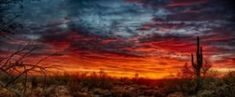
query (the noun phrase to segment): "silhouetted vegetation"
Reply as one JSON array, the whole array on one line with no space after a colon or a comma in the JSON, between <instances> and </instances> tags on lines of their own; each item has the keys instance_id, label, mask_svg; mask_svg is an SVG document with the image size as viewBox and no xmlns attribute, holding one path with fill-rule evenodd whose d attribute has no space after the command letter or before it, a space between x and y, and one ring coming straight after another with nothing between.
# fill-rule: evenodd
<instances>
[{"instance_id":1,"label":"silhouetted vegetation","mask_svg":"<svg viewBox=\"0 0 235 97\"><path fill-rule=\"evenodd\" d=\"M200 45L200 40L198 36L197 38L196 54L195 58L196 56L196 61L194 61L194 56L195 55L191 54L191 62L194 69L194 70L196 77L196 86L195 91L198 92L198 91L201 87L202 81L201 74L203 63L203 51L201 46Z\"/></svg>"},{"instance_id":2,"label":"silhouetted vegetation","mask_svg":"<svg viewBox=\"0 0 235 97\"><path fill-rule=\"evenodd\" d=\"M65 74L49 76L46 82L46 87L44 84L44 78L39 76L28 76L29 81L27 83L27 88L26 92L25 97L229 97L233 97L235 92L235 83L234 85L235 77L235 73L231 72L223 77L221 78L209 77L205 78L201 87L198 92L197 96L194 93L194 80L188 79L165 79L157 80L140 78L138 81L130 78L115 78L108 76L105 72L101 73L97 72L98 73L86 73L73 75ZM14 93L1 87L0 93L0 97L16 97ZM21 92L24 86L24 81L22 77L16 83L15 89ZM0 80L4 79L2 76Z\"/></svg>"},{"instance_id":3,"label":"silhouetted vegetation","mask_svg":"<svg viewBox=\"0 0 235 97\"><path fill-rule=\"evenodd\" d=\"M16 50L8 55L0 56L2 57L0 61L0 72L2 78L4 78L0 80L0 87L15 93L18 97L25 97L25 96L27 89L27 84L29 80L29 75L35 74L39 74L44 76L44 78L46 78L48 71L47 73L47 69L51 68L55 68L58 66L52 65L48 65L46 66L41 64L41 62L47 58L47 57L39 59L39 60L34 63L25 62L24 60L28 59L35 50L37 50L37 47L33 47L28 45L24 45L24 46L21 47L21 46ZM21 81L23 86L21 90L17 90L15 87L17 86L16 82L20 80ZM33 86L36 86L36 84L34 80L32 80Z\"/></svg>"}]
</instances>

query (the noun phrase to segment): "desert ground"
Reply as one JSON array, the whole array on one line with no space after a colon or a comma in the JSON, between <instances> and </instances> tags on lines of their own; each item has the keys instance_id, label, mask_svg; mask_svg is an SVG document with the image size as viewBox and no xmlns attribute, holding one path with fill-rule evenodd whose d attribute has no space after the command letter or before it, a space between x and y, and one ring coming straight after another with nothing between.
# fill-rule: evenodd
<instances>
[{"instance_id":1,"label":"desert ground","mask_svg":"<svg viewBox=\"0 0 235 97\"><path fill-rule=\"evenodd\" d=\"M36 77L31 76L26 83L23 79L19 79L8 88L1 87L0 92L0 97L234 97L235 89L235 73L232 72L220 78L210 77L203 78L203 84L199 91L196 94L194 90L195 86L195 82L194 79L179 78L171 79L159 79L159 80L139 78L113 78L104 73L94 73L89 75L83 74L71 75L67 74L55 76L51 76L46 79L38 76ZM9 79L2 77L1 76L1 80L6 81ZM16 94L19 93L19 95Z\"/></svg>"}]
</instances>

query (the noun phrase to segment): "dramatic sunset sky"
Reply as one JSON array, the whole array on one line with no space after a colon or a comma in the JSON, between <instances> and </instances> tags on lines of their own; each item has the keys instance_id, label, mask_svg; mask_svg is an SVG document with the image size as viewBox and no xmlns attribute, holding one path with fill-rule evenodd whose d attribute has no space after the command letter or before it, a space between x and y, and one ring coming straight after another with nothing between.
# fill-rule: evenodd
<instances>
[{"instance_id":1,"label":"dramatic sunset sky","mask_svg":"<svg viewBox=\"0 0 235 97\"><path fill-rule=\"evenodd\" d=\"M7 54L28 41L33 41L33 45L41 48L35 51L30 62L37 60L45 56L54 54L42 63L46 65L49 64L60 65L63 70L70 73L85 72L97 72L102 70L111 75L116 76L122 76L131 77L138 73L141 77L158 78L162 78L178 72L186 62L190 64L190 54L195 52L195 42L196 36L200 36L203 47L205 58L213 64L213 69L222 72L235 70L235 35L234 10L231 4L230 0L24 0L23 7L15 5L10 6L10 11L15 12L19 12L20 17L16 18L15 22L22 24L21 31L11 35L14 38L10 40L4 38L0 39L0 53Z\"/></svg>"}]
</instances>

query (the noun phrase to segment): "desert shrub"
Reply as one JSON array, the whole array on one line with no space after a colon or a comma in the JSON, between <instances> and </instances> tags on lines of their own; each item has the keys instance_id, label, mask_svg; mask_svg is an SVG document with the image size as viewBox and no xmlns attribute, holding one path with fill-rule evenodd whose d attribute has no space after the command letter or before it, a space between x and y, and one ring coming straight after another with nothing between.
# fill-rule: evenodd
<instances>
[{"instance_id":1,"label":"desert shrub","mask_svg":"<svg viewBox=\"0 0 235 97\"><path fill-rule=\"evenodd\" d=\"M125 90L125 88L123 87L117 86L119 87L114 87L111 91L112 95L111 93L111 97L136 97L136 93L134 92Z\"/></svg>"},{"instance_id":2,"label":"desert shrub","mask_svg":"<svg viewBox=\"0 0 235 97\"><path fill-rule=\"evenodd\" d=\"M229 85L235 85L235 72L229 72L226 76L225 75L223 79L224 83L225 83Z\"/></svg>"},{"instance_id":3,"label":"desert shrub","mask_svg":"<svg viewBox=\"0 0 235 97\"><path fill-rule=\"evenodd\" d=\"M225 85L218 87L215 91L213 95L210 97L234 97L235 93L235 86Z\"/></svg>"},{"instance_id":4,"label":"desert shrub","mask_svg":"<svg viewBox=\"0 0 235 97\"><path fill-rule=\"evenodd\" d=\"M112 80L113 82L113 79L105 74L101 73L97 74L98 73L93 73L89 75L87 74L79 74L72 76L68 83L69 84L67 84L71 94L75 97L87 97L91 96L92 93L99 95L103 94L103 96L102 97L105 95L109 95L111 93L107 93L106 89L112 89L113 85Z\"/></svg>"},{"instance_id":5,"label":"desert shrub","mask_svg":"<svg viewBox=\"0 0 235 97\"><path fill-rule=\"evenodd\" d=\"M7 82L11 80L11 77L6 75L0 71L0 81L5 82Z\"/></svg>"},{"instance_id":6,"label":"desert shrub","mask_svg":"<svg viewBox=\"0 0 235 97\"><path fill-rule=\"evenodd\" d=\"M190 79L169 79L165 81L161 83L160 82L159 88L160 86L160 90L163 95L164 96L168 96L166 95L170 94L174 93L178 91L178 92L182 92L186 94L192 94L192 92L194 88L194 82Z\"/></svg>"},{"instance_id":7,"label":"desert shrub","mask_svg":"<svg viewBox=\"0 0 235 97\"><path fill-rule=\"evenodd\" d=\"M223 81L221 79L209 77L207 79L206 77L203 81L202 90L215 90L217 87L222 85L223 83Z\"/></svg>"},{"instance_id":8,"label":"desert shrub","mask_svg":"<svg viewBox=\"0 0 235 97\"><path fill-rule=\"evenodd\" d=\"M120 85L129 85L134 83L134 81L129 78L125 77L123 77L121 78L116 80L115 83L115 84Z\"/></svg>"},{"instance_id":9,"label":"desert shrub","mask_svg":"<svg viewBox=\"0 0 235 97\"><path fill-rule=\"evenodd\" d=\"M91 75L85 78L81 79L81 83L82 87L88 87L89 89L98 88L107 89L111 89L113 85L112 80L112 78L108 76L104 73L98 73L100 74L94 73L91 74Z\"/></svg>"},{"instance_id":10,"label":"desert shrub","mask_svg":"<svg viewBox=\"0 0 235 97\"><path fill-rule=\"evenodd\" d=\"M51 85L67 85L73 77L72 75L66 74L61 74L59 75L60 74L56 75L49 76L45 79L41 78L43 77L39 78L37 76L37 80L41 83L46 83L44 84L48 87Z\"/></svg>"},{"instance_id":11,"label":"desert shrub","mask_svg":"<svg viewBox=\"0 0 235 97\"><path fill-rule=\"evenodd\" d=\"M68 90L67 86L61 85L54 87L48 92L50 92L48 96L49 97L72 97L70 94L69 90ZM39 97L41 97L40 95Z\"/></svg>"},{"instance_id":12,"label":"desert shrub","mask_svg":"<svg viewBox=\"0 0 235 97\"><path fill-rule=\"evenodd\" d=\"M38 87L37 88L33 88L30 92L27 93L27 97L43 97L44 93L42 88Z\"/></svg>"},{"instance_id":13,"label":"desert shrub","mask_svg":"<svg viewBox=\"0 0 235 97\"><path fill-rule=\"evenodd\" d=\"M183 79L181 80L180 80L178 84L177 84L179 88L178 92L179 91L180 91L184 93L185 94L190 95L194 94L195 85L195 81L190 79Z\"/></svg>"},{"instance_id":14,"label":"desert shrub","mask_svg":"<svg viewBox=\"0 0 235 97\"><path fill-rule=\"evenodd\" d=\"M71 81L67 84L70 92L72 96L77 97L88 97L84 95L86 95L86 94L82 92L88 92L88 89L84 87L81 87L80 81L78 79L72 78L74 79L70 80Z\"/></svg>"},{"instance_id":15,"label":"desert shrub","mask_svg":"<svg viewBox=\"0 0 235 97\"><path fill-rule=\"evenodd\" d=\"M218 86L214 88L214 92L215 91L211 97L234 97L235 93L235 72L230 72L221 79L217 79L217 83L216 86Z\"/></svg>"},{"instance_id":16,"label":"desert shrub","mask_svg":"<svg viewBox=\"0 0 235 97\"><path fill-rule=\"evenodd\" d=\"M92 93L95 95L99 95L103 97L111 97L112 95L110 90L104 89L96 88L92 90Z\"/></svg>"},{"instance_id":17,"label":"desert shrub","mask_svg":"<svg viewBox=\"0 0 235 97\"><path fill-rule=\"evenodd\" d=\"M202 90L200 91L199 91L197 95L199 96L197 97L212 97L212 96L214 92L213 90Z\"/></svg>"},{"instance_id":18,"label":"desert shrub","mask_svg":"<svg viewBox=\"0 0 235 97\"><path fill-rule=\"evenodd\" d=\"M0 97L15 97L14 93L9 91L10 90L8 90L4 88L0 87Z\"/></svg>"},{"instance_id":19,"label":"desert shrub","mask_svg":"<svg viewBox=\"0 0 235 97\"><path fill-rule=\"evenodd\" d=\"M170 94L166 97L185 97L183 93L181 92L175 92Z\"/></svg>"},{"instance_id":20,"label":"desert shrub","mask_svg":"<svg viewBox=\"0 0 235 97\"><path fill-rule=\"evenodd\" d=\"M234 76L234 75L230 73L229 74L225 76L222 78L211 78L213 77L207 78L205 79L204 82L203 90L200 91L198 95L200 96L198 97L234 97L235 93L235 86L234 81L235 83Z\"/></svg>"},{"instance_id":21,"label":"desert shrub","mask_svg":"<svg viewBox=\"0 0 235 97\"><path fill-rule=\"evenodd\" d=\"M86 92L74 92L72 95L72 97L94 97Z\"/></svg>"}]
</instances>

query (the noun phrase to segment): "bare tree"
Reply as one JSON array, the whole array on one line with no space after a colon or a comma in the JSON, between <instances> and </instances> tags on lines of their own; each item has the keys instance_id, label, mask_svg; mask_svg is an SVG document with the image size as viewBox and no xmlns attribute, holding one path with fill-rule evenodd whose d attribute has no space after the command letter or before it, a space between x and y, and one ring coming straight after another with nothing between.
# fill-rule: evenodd
<instances>
[{"instance_id":1,"label":"bare tree","mask_svg":"<svg viewBox=\"0 0 235 97\"><path fill-rule=\"evenodd\" d=\"M189 63L185 63L183 67L181 68L179 73L178 74L179 77L184 78L193 78L193 77L195 73L194 72L194 68L191 66L187 64ZM204 64L203 64L201 73L204 78L206 77L208 72L212 66L212 65L209 61L204 58Z\"/></svg>"},{"instance_id":2,"label":"bare tree","mask_svg":"<svg viewBox=\"0 0 235 97\"><path fill-rule=\"evenodd\" d=\"M185 63L183 67L179 73L179 76L182 78L192 78L193 76L193 69L187 64L189 63Z\"/></svg>"},{"instance_id":3,"label":"bare tree","mask_svg":"<svg viewBox=\"0 0 235 97\"><path fill-rule=\"evenodd\" d=\"M46 80L47 73L50 68L55 68L58 66L52 65L46 65L40 64L49 57L49 56L42 58L35 63L31 63L25 62L25 59L28 59L33 53L33 51L37 50L37 47L31 47L30 49L29 45L25 45L9 55L2 58L1 57L0 64L0 72L6 76L7 77L9 77L9 79L7 82L3 81L0 80L0 86L5 88L15 93L20 97L24 97L25 96L26 88L27 88L26 84L28 80L28 74L31 73L31 74L35 73L39 73L44 76L45 80ZM24 88L23 93L20 92L14 89L14 84L19 78L23 78L24 80Z\"/></svg>"},{"instance_id":4,"label":"bare tree","mask_svg":"<svg viewBox=\"0 0 235 97\"><path fill-rule=\"evenodd\" d=\"M204 59L204 63L202 69L202 73L203 77L206 77L208 72L212 66L212 65L209 61Z\"/></svg>"},{"instance_id":5,"label":"bare tree","mask_svg":"<svg viewBox=\"0 0 235 97\"><path fill-rule=\"evenodd\" d=\"M36 73L44 76L45 80L44 83L46 80L47 74L49 69L51 68L55 68L58 66L52 65L43 65L42 62L47 59L50 55L44 57L33 63L31 61L31 63L24 60L30 59L30 58L34 53L34 51L38 50L38 47L33 47L35 46L28 44L24 44L26 45L21 46L8 55L0 55L0 70L1 76L5 76L10 80L5 81L0 79L0 87L8 89L10 91L14 92L17 96L22 97L26 96L25 95L26 89L26 84L29 78L29 74L36 74ZM21 15L17 12L8 11L11 9L12 5L17 6L22 9L23 7L23 1L25 0L0 0L0 41L2 40L7 41L11 41L15 38L10 36L21 32L22 32L24 28L21 24L15 21ZM14 86L17 80L23 78L24 82L24 88L23 93L15 89Z\"/></svg>"}]
</instances>

